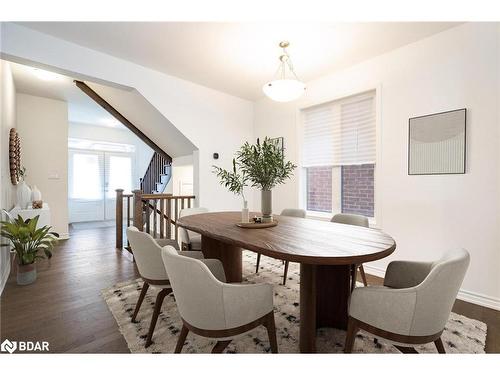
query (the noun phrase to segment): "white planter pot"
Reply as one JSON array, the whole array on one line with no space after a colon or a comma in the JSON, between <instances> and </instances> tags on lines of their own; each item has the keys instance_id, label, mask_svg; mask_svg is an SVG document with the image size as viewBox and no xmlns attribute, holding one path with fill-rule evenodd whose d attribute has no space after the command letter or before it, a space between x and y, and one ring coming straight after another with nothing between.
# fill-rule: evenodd
<instances>
[{"instance_id":1,"label":"white planter pot","mask_svg":"<svg viewBox=\"0 0 500 375\"><path fill-rule=\"evenodd\" d=\"M31 202L31 193L32 193L30 188L26 183L25 181L22 181L18 183L17 188L17 202L18 206L22 209L26 209Z\"/></svg>"}]
</instances>

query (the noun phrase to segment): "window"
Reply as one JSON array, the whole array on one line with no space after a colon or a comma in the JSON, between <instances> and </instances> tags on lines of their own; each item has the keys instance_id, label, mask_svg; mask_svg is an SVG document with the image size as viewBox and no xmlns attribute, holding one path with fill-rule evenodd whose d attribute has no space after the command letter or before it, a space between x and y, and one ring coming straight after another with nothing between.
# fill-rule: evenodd
<instances>
[{"instance_id":1,"label":"window","mask_svg":"<svg viewBox=\"0 0 500 375\"><path fill-rule=\"evenodd\" d=\"M374 217L374 177L376 153L375 108L375 91L361 94L312 107L302 110L303 130L303 144L302 165L305 169L306 197L306 207L308 211L335 213L341 212L359 214L370 217Z\"/></svg>"}]
</instances>

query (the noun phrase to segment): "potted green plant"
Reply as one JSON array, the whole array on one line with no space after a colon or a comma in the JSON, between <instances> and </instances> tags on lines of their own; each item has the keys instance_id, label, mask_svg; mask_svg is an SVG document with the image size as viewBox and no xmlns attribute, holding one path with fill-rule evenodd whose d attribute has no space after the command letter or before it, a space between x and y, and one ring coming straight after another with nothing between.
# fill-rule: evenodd
<instances>
[{"instance_id":1,"label":"potted green plant","mask_svg":"<svg viewBox=\"0 0 500 375\"><path fill-rule=\"evenodd\" d=\"M249 221L248 201L245 199L244 190L245 185L246 187L247 177L245 174L238 171L237 164L235 159L233 159L233 171L231 172L217 166L213 166L214 172L220 180L221 185L225 186L228 190L236 195L241 196L243 201L242 218L241 222L245 223Z\"/></svg>"},{"instance_id":2,"label":"potted green plant","mask_svg":"<svg viewBox=\"0 0 500 375\"><path fill-rule=\"evenodd\" d=\"M17 283L20 285L25 285L33 283L36 279L37 275L35 262L41 258L52 258L52 250L59 237L57 233L50 231L50 226L37 227L39 216L24 220L20 215L12 221L1 221L0 235L11 242L0 246L11 246L11 251L15 252L17 259ZM41 251L44 255L40 254Z\"/></svg>"},{"instance_id":3,"label":"potted green plant","mask_svg":"<svg viewBox=\"0 0 500 375\"><path fill-rule=\"evenodd\" d=\"M268 222L272 221L272 189L276 186L282 183L293 175L293 171L297 166L289 161L285 162L283 149L278 143L276 139L272 139L265 137L263 143L257 139L256 144L245 143L236 154L237 163L241 170L253 187L258 187L261 191L261 200L262 222Z\"/></svg>"}]
</instances>

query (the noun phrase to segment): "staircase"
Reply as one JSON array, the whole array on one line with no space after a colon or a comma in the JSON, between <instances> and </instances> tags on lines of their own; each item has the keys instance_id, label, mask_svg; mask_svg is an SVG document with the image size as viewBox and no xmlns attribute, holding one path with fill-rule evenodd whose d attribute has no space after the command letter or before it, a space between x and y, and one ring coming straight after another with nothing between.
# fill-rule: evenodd
<instances>
[{"instance_id":1,"label":"staircase","mask_svg":"<svg viewBox=\"0 0 500 375\"><path fill-rule=\"evenodd\" d=\"M155 152L152 157L144 176L140 181L140 188L144 194L161 194L164 190L171 178L171 158L165 156L157 152Z\"/></svg>"},{"instance_id":2,"label":"staircase","mask_svg":"<svg viewBox=\"0 0 500 375\"><path fill-rule=\"evenodd\" d=\"M119 112L96 92L82 81L75 80L74 83L79 89L120 122L128 129L154 150L154 153L143 178L140 181L140 188L144 194L155 194L162 193L170 180L171 176L171 166L172 158L161 148L145 134Z\"/></svg>"}]
</instances>

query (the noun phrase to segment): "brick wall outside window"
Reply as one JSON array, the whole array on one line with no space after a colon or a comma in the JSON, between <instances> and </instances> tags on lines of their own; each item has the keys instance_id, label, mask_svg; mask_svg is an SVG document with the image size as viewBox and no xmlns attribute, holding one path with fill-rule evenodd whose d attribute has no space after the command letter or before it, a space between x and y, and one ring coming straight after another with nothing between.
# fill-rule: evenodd
<instances>
[{"instance_id":1,"label":"brick wall outside window","mask_svg":"<svg viewBox=\"0 0 500 375\"><path fill-rule=\"evenodd\" d=\"M333 178L333 167L315 167L307 168L307 210L319 212L338 212L358 214L374 218L374 164L364 164L362 165L347 165L341 167L341 176L337 179ZM336 206L333 210L334 201L334 194L338 194L340 201L337 200ZM334 181L338 181L337 186L333 186Z\"/></svg>"},{"instance_id":2,"label":"brick wall outside window","mask_svg":"<svg viewBox=\"0 0 500 375\"><path fill-rule=\"evenodd\" d=\"M322 212L332 212L332 167L311 167L307 169L307 210Z\"/></svg>"},{"instance_id":3,"label":"brick wall outside window","mask_svg":"<svg viewBox=\"0 0 500 375\"><path fill-rule=\"evenodd\" d=\"M342 166L342 213L349 213L358 214L370 217L374 217L374 164L365 164L361 165L354 165Z\"/></svg>"}]
</instances>

